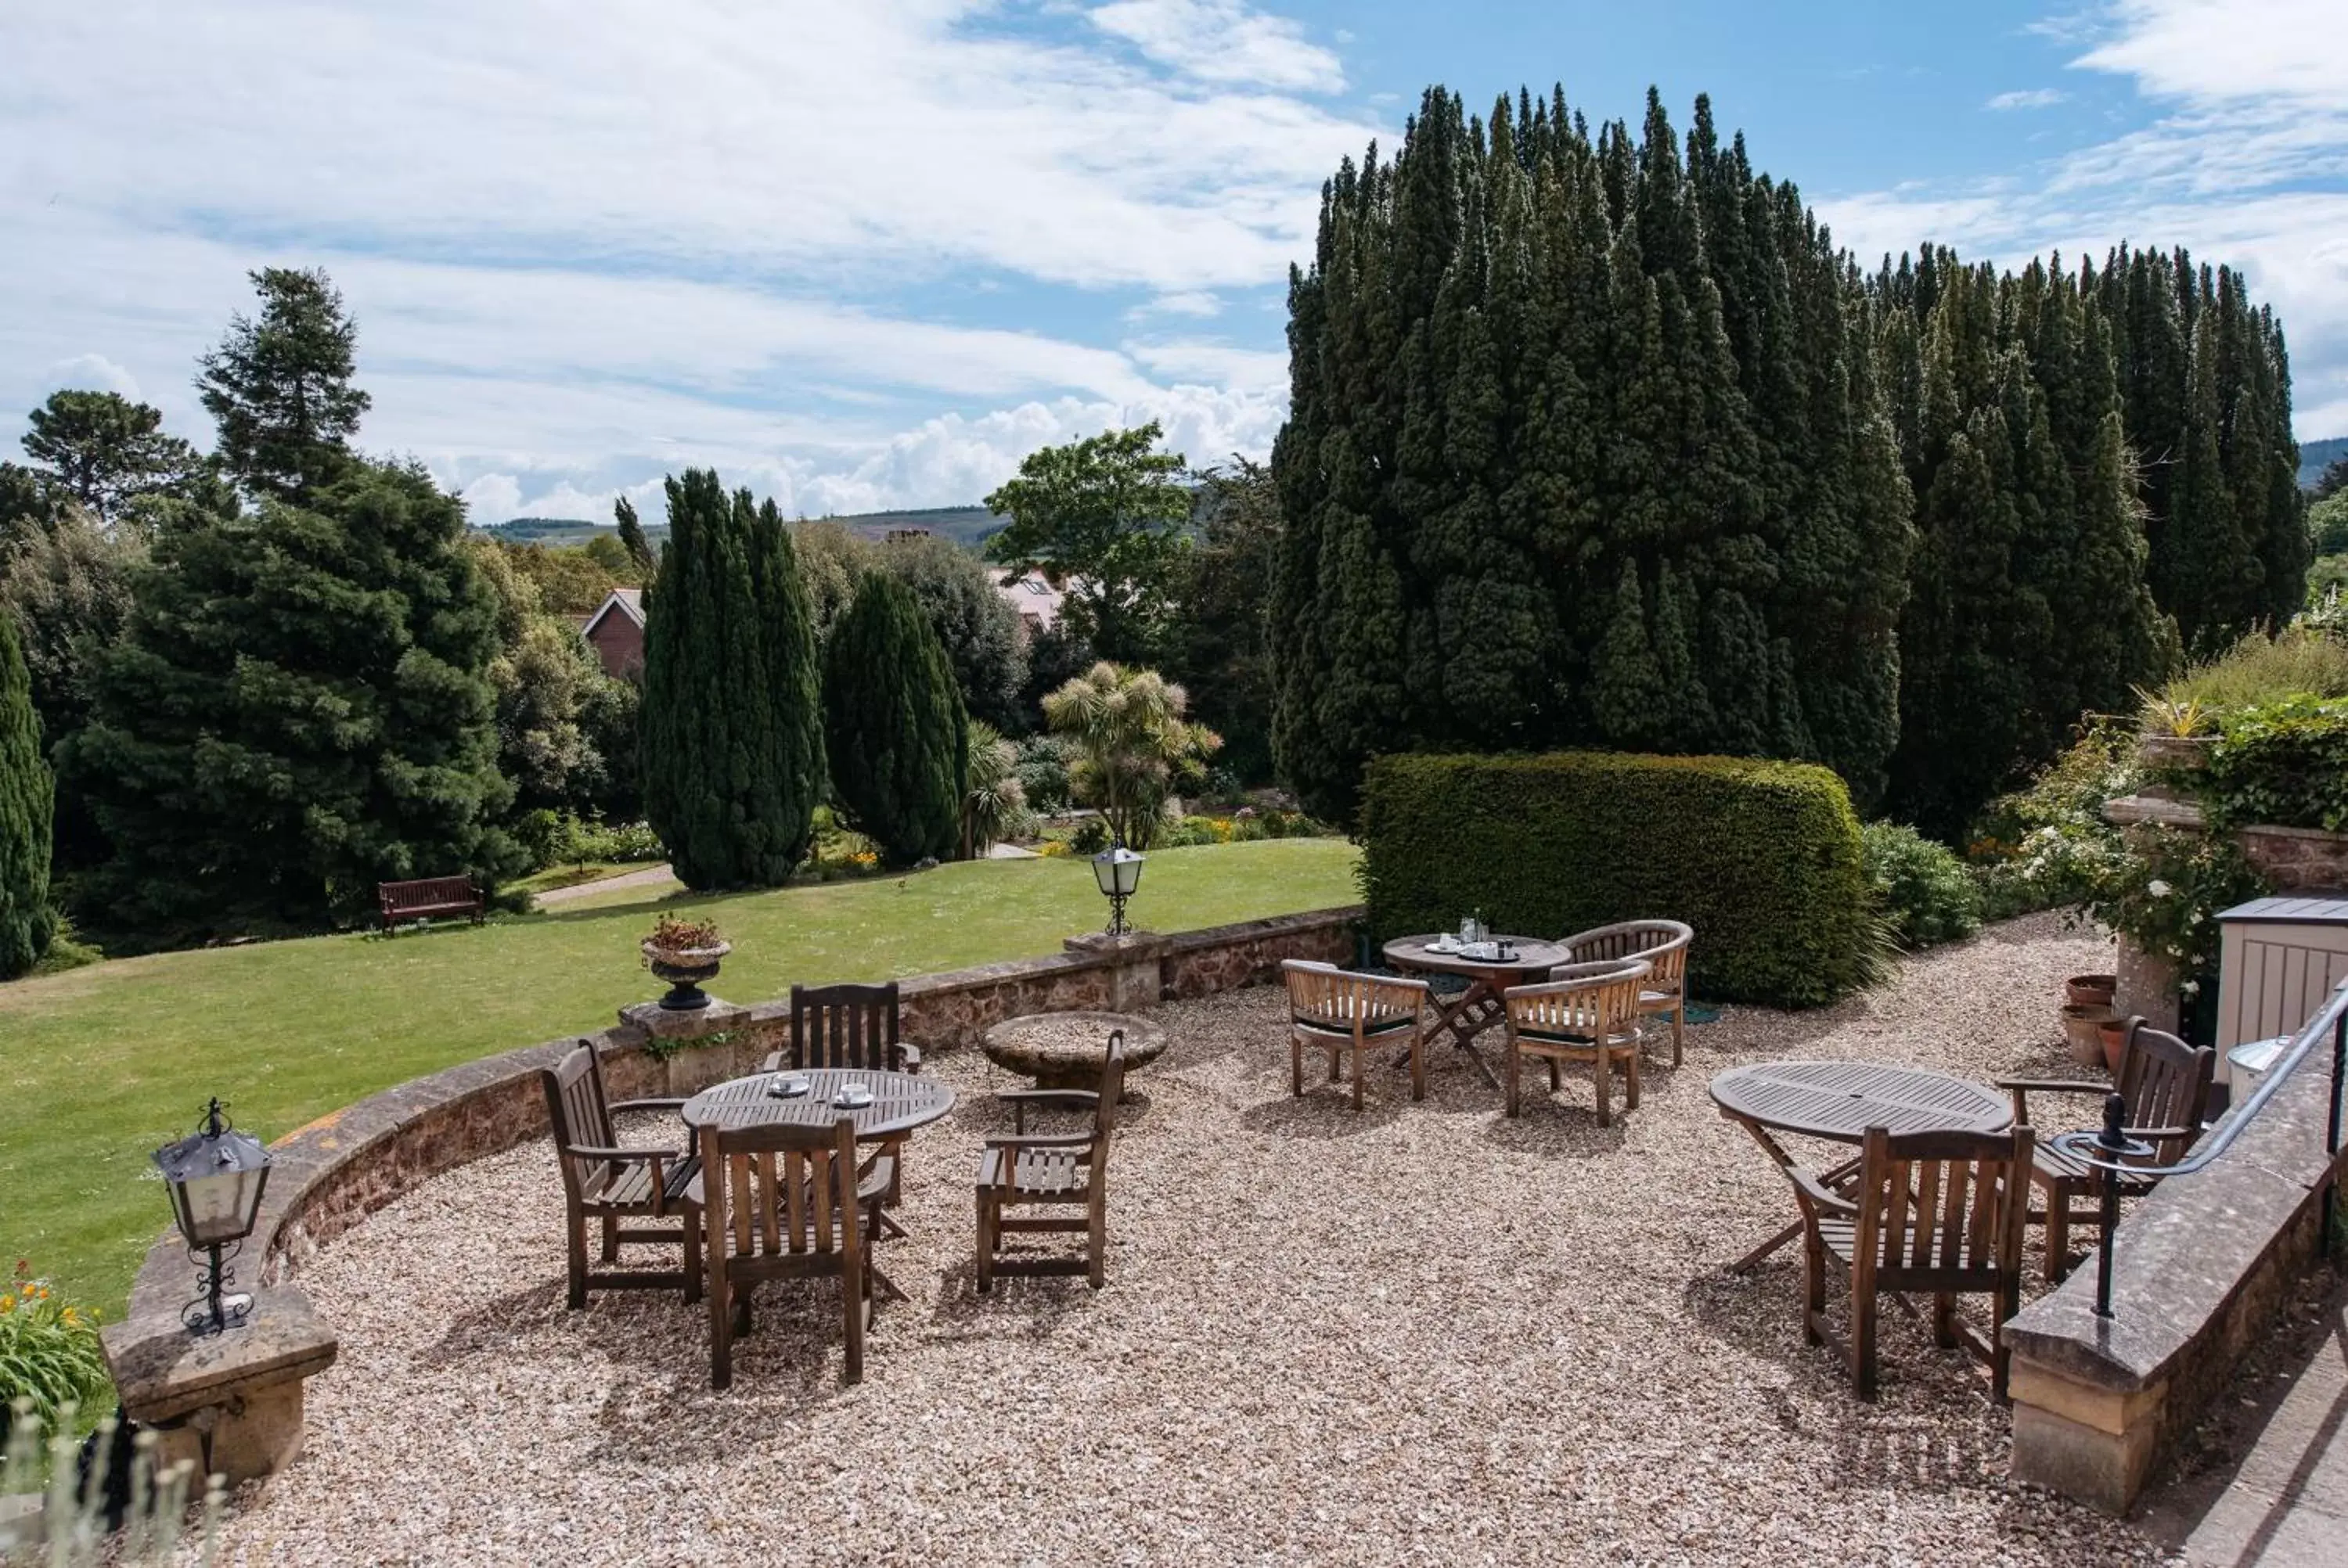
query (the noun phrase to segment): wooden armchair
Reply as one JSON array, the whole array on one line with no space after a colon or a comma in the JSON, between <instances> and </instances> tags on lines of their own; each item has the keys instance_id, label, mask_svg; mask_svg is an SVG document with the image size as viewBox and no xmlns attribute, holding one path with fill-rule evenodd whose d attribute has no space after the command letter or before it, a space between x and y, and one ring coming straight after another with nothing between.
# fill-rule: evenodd
<instances>
[{"instance_id":1,"label":"wooden armchair","mask_svg":"<svg viewBox=\"0 0 2348 1568\"><path fill-rule=\"evenodd\" d=\"M2149 1164L2168 1164L2182 1157L2199 1137L2216 1071L2216 1055L2209 1047L2192 1047L2175 1035L2151 1028L2140 1016L2128 1019L2116 1081L2009 1079L1998 1082L2012 1093L2017 1124L2030 1122L2029 1094L2088 1095L2096 1104L2115 1091L2122 1096L2127 1133L2154 1146ZM2073 1222L2095 1223L2099 1212L2103 1173L2077 1155L2044 1144L2035 1151L2030 1184L2045 1194L2045 1206L2028 1216L2045 1225L2045 1277L2060 1279L2070 1266L2068 1232ZM2123 1197L2143 1196L2158 1178L2122 1173L2117 1188ZM2087 1207L2074 1209L2074 1201L2086 1199Z\"/></svg>"},{"instance_id":2,"label":"wooden armchair","mask_svg":"<svg viewBox=\"0 0 2348 1568\"><path fill-rule=\"evenodd\" d=\"M1353 1104L1357 1111L1363 1106L1363 1054L1374 1041L1407 1041L1413 1100L1424 1099L1426 1085L1425 1042L1430 987L1422 980L1347 972L1323 963L1285 959L1282 966L1290 999L1292 1092L1300 1097L1304 1093L1303 1054L1308 1046L1328 1052L1330 1082L1338 1081L1344 1051L1351 1047Z\"/></svg>"},{"instance_id":3,"label":"wooden armchair","mask_svg":"<svg viewBox=\"0 0 2348 1568\"><path fill-rule=\"evenodd\" d=\"M892 981L876 985L846 983L822 987L792 986L790 1043L787 1050L770 1053L760 1064L764 1071L803 1071L839 1068L918 1072L923 1057L918 1048L900 1039L900 999L898 983ZM884 1140L864 1173L868 1176L880 1160L888 1160L892 1175L901 1181L907 1137ZM884 1214L879 1224L887 1234L902 1235L902 1228ZM892 1184L885 1201L894 1207L902 1196L899 1186Z\"/></svg>"},{"instance_id":4,"label":"wooden armchair","mask_svg":"<svg viewBox=\"0 0 2348 1568\"><path fill-rule=\"evenodd\" d=\"M591 1288L681 1288L687 1301L698 1300L702 1279L700 1261L701 1221L692 1187L698 1172L698 1158L689 1152L619 1146L611 1122L613 1112L680 1108L680 1099L650 1099L608 1103L597 1053L583 1041L541 1075L566 1198L568 1246L568 1307L583 1309ZM681 1271L590 1272L586 1225L592 1216L601 1222L601 1263L616 1266L623 1244L681 1245L685 1252ZM680 1218L680 1229L625 1225L627 1219Z\"/></svg>"},{"instance_id":5,"label":"wooden armchair","mask_svg":"<svg viewBox=\"0 0 2348 1568\"><path fill-rule=\"evenodd\" d=\"M787 1050L770 1053L761 1064L764 1071L844 1068L918 1072L922 1058L920 1049L900 1040L900 999L897 981L879 985L840 984L824 987L792 986L790 1042Z\"/></svg>"},{"instance_id":6,"label":"wooden armchair","mask_svg":"<svg viewBox=\"0 0 2348 1568\"><path fill-rule=\"evenodd\" d=\"M1865 1132L1857 1187L1845 1196L1797 1165L1786 1167L1803 1215L1807 1255L1804 1307L1806 1339L1812 1345L1835 1341L1825 1317L1827 1270L1830 1263L1846 1276L1851 1296L1851 1335L1844 1348L1859 1396L1872 1399L1877 1389L1877 1311L1881 1293L1929 1293L1934 1296L1934 1340L1945 1349L1962 1345L1991 1365L1994 1396L2005 1403L2009 1352L2002 1327L2019 1308L2026 1190L2018 1179L2034 1158L2033 1130L2021 1126L1998 1133L1928 1131L1894 1135L1879 1126ZM1993 1327L1986 1339L1955 1315L1955 1297L1962 1293L1994 1296Z\"/></svg>"},{"instance_id":7,"label":"wooden armchair","mask_svg":"<svg viewBox=\"0 0 2348 1568\"><path fill-rule=\"evenodd\" d=\"M1644 1032L1640 999L1653 970L1642 960L1573 963L1555 968L1549 982L1509 989L1503 992L1507 1051L1506 1085L1508 1115L1520 1115L1522 1059L1530 1056L1547 1060L1552 1092L1561 1087L1560 1063L1567 1061L1589 1063L1593 1070L1597 1121L1601 1127L1612 1123L1611 1088L1612 1072L1619 1068L1626 1075L1625 1108L1634 1110L1640 1102L1640 1050Z\"/></svg>"},{"instance_id":8,"label":"wooden armchair","mask_svg":"<svg viewBox=\"0 0 2348 1568\"><path fill-rule=\"evenodd\" d=\"M752 1331L751 1295L756 1284L770 1279L838 1278L840 1282L846 1333L845 1382L860 1381L866 1330L873 1314L874 1292L869 1246L886 1176L859 1178L854 1119L842 1113L828 1126L773 1122L737 1129L707 1126L701 1132L698 1188L707 1220L707 1281L713 1388L725 1389L732 1382L732 1341Z\"/></svg>"},{"instance_id":9,"label":"wooden armchair","mask_svg":"<svg viewBox=\"0 0 2348 1568\"><path fill-rule=\"evenodd\" d=\"M1670 1016L1672 1020L1672 1064L1677 1068L1683 1060L1685 1006L1685 968L1693 936L1691 926L1668 919L1644 919L1619 923L1578 933L1562 941L1573 962L1645 960L1653 970L1641 991L1640 1010L1643 1017Z\"/></svg>"},{"instance_id":10,"label":"wooden armchair","mask_svg":"<svg viewBox=\"0 0 2348 1568\"><path fill-rule=\"evenodd\" d=\"M1122 1032L1112 1033L1098 1091L1035 1090L1007 1091L997 1097L1014 1106L1014 1135L985 1140L976 1184L977 1289L988 1292L996 1274L1045 1275L1086 1274L1091 1289L1099 1290L1105 1283L1107 1167L1117 1105L1122 1094L1125 1058ZM1083 1256L997 1256L1006 1233L1083 1232L1088 1240ZM1090 1111L1092 1124L1088 1132L1056 1135L1025 1133L1026 1110L1052 1106ZM1083 1214L1015 1213L1035 1208L1063 1211L1081 1206Z\"/></svg>"}]
</instances>

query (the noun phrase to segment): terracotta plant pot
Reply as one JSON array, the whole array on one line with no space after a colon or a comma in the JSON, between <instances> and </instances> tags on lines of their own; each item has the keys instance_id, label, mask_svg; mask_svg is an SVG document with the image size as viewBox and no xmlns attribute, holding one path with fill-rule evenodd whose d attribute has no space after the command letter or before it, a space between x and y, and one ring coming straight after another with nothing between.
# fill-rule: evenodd
<instances>
[{"instance_id":1,"label":"terracotta plant pot","mask_svg":"<svg viewBox=\"0 0 2348 1568\"><path fill-rule=\"evenodd\" d=\"M2098 1023L2097 1030L2102 1056L2106 1071L2116 1077L2119 1069L2126 1034L2126 1020L2115 1018Z\"/></svg>"},{"instance_id":2,"label":"terracotta plant pot","mask_svg":"<svg viewBox=\"0 0 2348 1568\"><path fill-rule=\"evenodd\" d=\"M2066 983L2066 999L2071 1005L2108 1009L2113 1005L2117 978L2111 974L2085 974L2072 977Z\"/></svg>"},{"instance_id":3,"label":"terracotta plant pot","mask_svg":"<svg viewBox=\"0 0 2348 1568\"><path fill-rule=\"evenodd\" d=\"M2104 1050L2099 1038L2101 1026L2115 1020L2113 1009L2107 1005L2074 1003L2060 1009L2066 1040L2073 1061L2082 1067L2094 1067L2105 1063Z\"/></svg>"}]
</instances>

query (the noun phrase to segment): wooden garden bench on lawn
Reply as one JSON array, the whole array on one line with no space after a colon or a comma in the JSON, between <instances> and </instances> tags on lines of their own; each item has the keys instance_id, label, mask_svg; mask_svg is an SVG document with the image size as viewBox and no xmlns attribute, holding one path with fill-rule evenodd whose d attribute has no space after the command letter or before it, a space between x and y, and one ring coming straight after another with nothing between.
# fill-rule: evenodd
<instances>
[{"instance_id":1,"label":"wooden garden bench on lawn","mask_svg":"<svg viewBox=\"0 0 2348 1568\"><path fill-rule=\"evenodd\" d=\"M469 876L461 876L379 883L377 890L378 903L385 931L392 932L401 921L463 915L478 925L485 919L486 903L485 894Z\"/></svg>"}]
</instances>

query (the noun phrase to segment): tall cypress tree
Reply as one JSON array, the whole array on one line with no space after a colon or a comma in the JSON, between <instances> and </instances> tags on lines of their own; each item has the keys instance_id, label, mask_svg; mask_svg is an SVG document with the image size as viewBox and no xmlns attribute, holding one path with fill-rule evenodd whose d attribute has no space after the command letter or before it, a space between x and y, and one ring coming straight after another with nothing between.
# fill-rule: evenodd
<instances>
[{"instance_id":1,"label":"tall cypress tree","mask_svg":"<svg viewBox=\"0 0 2348 1568\"><path fill-rule=\"evenodd\" d=\"M806 855L823 775L812 620L787 529L772 503L757 506L746 489L727 497L715 471L691 470L666 482L671 536L646 601L647 627L640 764L647 819L660 835L679 879L694 889L778 886Z\"/></svg>"},{"instance_id":2,"label":"tall cypress tree","mask_svg":"<svg viewBox=\"0 0 2348 1568\"><path fill-rule=\"evenodd\" d=\"M967 717L949 661L909 588L883 572L867 572L827 649L825 691L826 738L835 791L851 825L873 840L892 866L952 856L958 847L966 768Z\"/></svg>"},{"instance_id":3,"label":"tall cypress tree","mask_svg":"<svg viewBox=\"0 0 2348 1568\"><path fill-rule=\"evenodd\" d=\"M85 925L151 942L314 928L366 915L379 880L469 873L491 884L520 870L521 856L500 826L513 787L499 774L489 664L499 649L497 601L463 547L464 508L419 467L355 463L297 506L273 500L250 516L221 518L186 507L165 518L150 563L135 574L135 608L123 639L92 665L92 720L61 752L62 772L92 804L110 853L77 886Z\"/></svg>"},{"instance_id":4,"label":"tall cypress tree","mask_svg":"<svg viewBox=\"0 0 2348 1568\"><path fill-rule=\"evenodd\" d=\"M13 979L28 968L46 952L55 933L56 917L50 902L50 865L53 782L42 753L39 723L31 702L29 679L9 610L0 604L0 979Z\"/></svg>"}]
</instances>

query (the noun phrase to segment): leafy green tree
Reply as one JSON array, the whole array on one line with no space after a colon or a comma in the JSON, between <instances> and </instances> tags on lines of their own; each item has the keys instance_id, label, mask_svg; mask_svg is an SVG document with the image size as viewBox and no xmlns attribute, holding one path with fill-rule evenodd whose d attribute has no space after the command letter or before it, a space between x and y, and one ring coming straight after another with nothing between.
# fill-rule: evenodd
<instances>
[{"instance_id":1,"label":"leafy green tree","mask_svg":"<svg viewBox=\"0 0 2348 1568\"><path fill-rule=\"evenodd\" d=\"M203 405L217 424L216 456L224 469L255 497L294 500L339 475L351 460L348 442L372 401L354 382L356 327L345 310L343 297L324 271L268 268L249 274L262 302L257 319L237 314L220 346L203 357L197 384Z\"/></svg>"},{"instance_id":2,"label":"leafy green tree","mask_svg":"<svg viewBox=\"0 0 2348 1568\"><path fill-rule=\"evenodd\" d=\"M1104 658L1143 658L1155 651L1170 610L1170 594L1187 540L1192 505L1182 455L1158 452L1162 428L1154 421L1134 429L1113 430L1067 445L1040 449L1023 460L1019 475L984 498L988 508L1013 520L987 543L987 557L1017 571L1039 570L1067 594L1062 612Z\"/></svg>"},{"instance_id":3,"label":"leafy green tree","mask_svg":"<svg viewBox=\"0 0 2348 1568\"><path fill-rule=\"evenodd\" d=\"M2308 509L2308 524L2312 548L2317 556L2325 557L2348 552L2348 490L2343 490L2317 500Z\"/></svg>"},{"instance_id":4,"label":"leafy green tree","mask_svg":"<svg viewBox=\"0 0 2348 1568\"><path fill-rule=\"evenodd\" d=\"M601 686L608 681L595 654L568 619L546 612L534 581L514 569L510 557L499 546L474 536L466 541L477 567L497 598L499 650L487 671L495 694L499 771L515 785L515 815L537 809L564 809L581 814L594 809L606 786L606 766L585 717Z\"/></svg>"},{"instance_id":5,"label":"leafy green tree","mask_svg":"<svg viewBox=\"0 0 2348 1568\"><path fill-rule=\"evenodd\" d=\"M1213 732L1187 719L1188 694L1153 670L1128 670L1105 660L1045 699L1045 712L1054 733L1066 742L1072 757L1068 772L1076 800L1099 810L1116 842L1143 851L1153 842L1168 800L1186 780L1195 781L1221 741Z\"/></svg>"},{"instance_id":6,"label":"leafy green tree","mask_svg":"<svg viewBox=\"0 0 2348 1568\"><path fill-rule=\"evenodd\" d=\"M2317 503L2332 500L2348 489L2348 454L2333 458L2322 468L2311 493L2311 500Z\"/></svg>"},{"instance_id":7,"label":"leafy green tree","mask_svg":"<svg viewBox=\"0 0 2348 1568\"><path fill-rule=\"evenodd\" d=\"M851 605L863 575L880 566L880 547L834 520L798 521L791 528L795 549L808 596L819 649L828 648L833 630Z\"/></svg>"},{"instance_id":8,"label":"leafy green tree","mask_svg":"<svg viewBox=\"0 0 2348 1568\"><path fill-rule=\"evenodd\" d=\"M380 880L469 872L490 885L518 870L521 857L502 826L513 788L499 774L490 666L499 652L498 602L464 546L463 506L418 466L354 463L296 505L270 498L250 516L221 517L188 508L159 528L152 559L134 575L135 608L123 638L91 668L92 719L60 752L61 773L93 807L109 853L76 887L85 926L162 946L221 936L310 930L366 917Z\"/></svg>"},{"instance_id":9,"label":"leafy green tree","mask_svg":"<svg viewBox=\"0 0 2348 1568\"><path fill-rule=\"evenodd\" d=\"M58 485L88 509L101 528L111 527L136 500L154 495L187 494L209 478L205 463L186 441L162 433L160 411L110 392L60 390L31 414L24 447L35 465L54 475Z\"/></svg>"},{"instance_id":10,"label":"leafy green tree","mask_svg":"<svg viewBox=\"0 0 2348 1568\"><path fill-rule=\"evenodd\" d=\"M1201 536L1188 558L1176 591L1180 611L1169 664L1193 699L1200 720L1225 737L1224 764L1250 784L1267 783L1272 776L1271 726L1275 680L1270 646L1270 596L1281 547L1282 520L1277 486L1268 466L1236 456L1229 466L1202 473Z\"/></svg>"},{"instance_id":11,"label":"leafy green tree","mask_svg":"<svg viewBox=\"0 0 2348 1568\"><path fill-rule=\"evenodd\" d=\"M88 712L88 667L93 657L117 639L131 610L131 576L146 559L146 548L133 537L104 532L77 509L68 508L50 528L28 530L12 545L0 545L0 608L14 611L19 628L23 656L30 673L32 697L47 744L53 747L82 726Z\"/></svg>"},{"instance_id":12,"label":"leafy green tree","mask_svg":"<svg viewBox=\"0 0 2348 1568\"><path fill-rule=\"evenodd\" d=\"M512 569L532 585L545 612L567 615L585 615L598 609L622 582L606 563L582 547L549 546L533 541L516 544L499 538L496 545Z\"/></svg>"},{"instance_id":13,"label":"leafy green tree","mask_svg":"<svg viewBox=\"0 0 2348 1568\"><path fill-rule=\"evenodd\" d=\"M618 541L633 565L634 582L649 583L657 574L658 561L632 502L625 496L615 497L614 511Z\"/></svg>"},{"instance_id":14,"label":"leafy green tree","mask_svg":"<svg viewBox=\"0 0 2348 1568\"><path fill-rule=\"evenodd\" d=\"M788 533L770 501L759 507L745 489L728 497L714 471L690 470L667 481L670 539L646 601L647 631L639 763L647 819L660 835L679 879L694 889L781 885L806 856L823 783L824 766L812 620Z\"/></svg>"},{"instance_id":15,"label":"leafy green tree","mask_svg":"<svg viewBox=\"0 0 2348 1568\"><path fill-rule=\"evenodd\" d=\"M46 954L56 931L56 915L50 900L52 776L44 758L38 721L32 706L27 673L9 612L0 606L0 979L15 979Z\"/></svg>"},{"instance_id":16,"label":"leafy green tree","mask_svg":"<svg viewBox=\"0 0 2348 1568\"><path fill-rule=\"evenodd\" d=\"M880 565L910 589L944 650L969 715L999 729L1019 727L1018 693L1028 673L1024 631L1018 614L995 589L992 573L973 553L947 538L927 533L910 533L891 538L880 553Z\"/></svg>"},{"instance_id":17,"label":"leafy green tree","mask_svg":"<svg viewBox=\"0 0 2348 1568\"><path fill-rule=\"evenodd\" d=\"M961 842L967 783L968 720L950 662L911 589L895 577L878 571L866 574L825 651L825 737L835 794L850 825L873 840L891 866L952 857Z\"/></svg>"}]
</instances>

